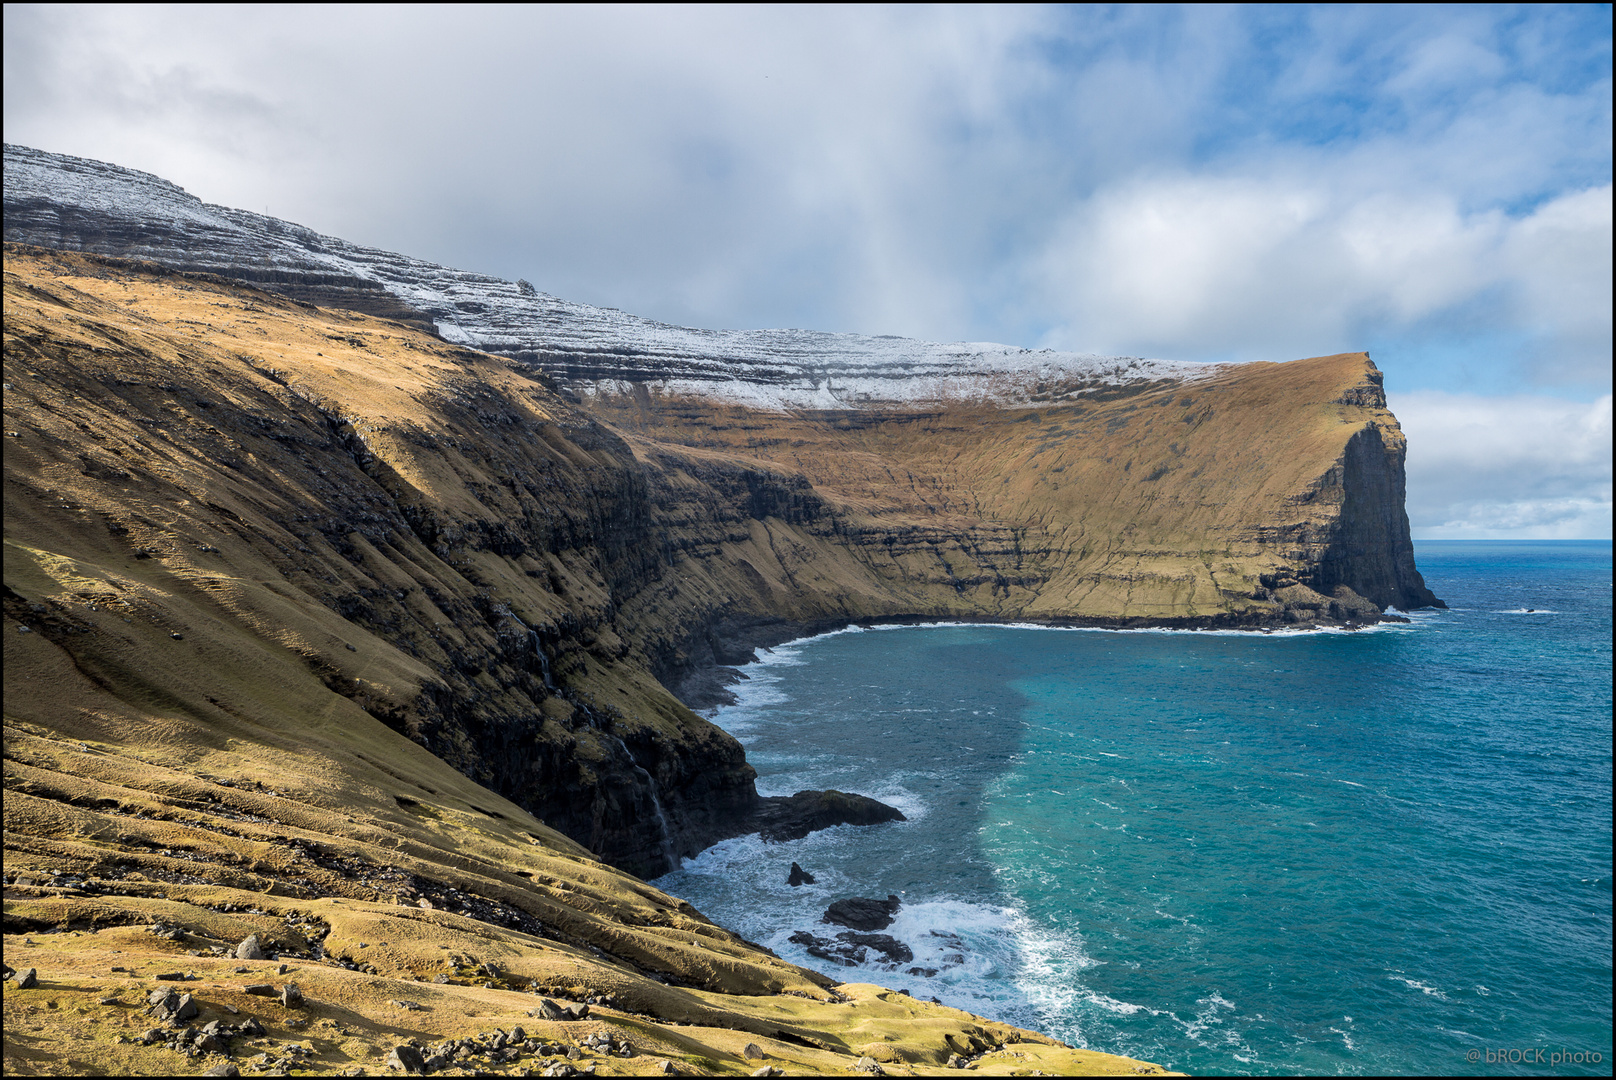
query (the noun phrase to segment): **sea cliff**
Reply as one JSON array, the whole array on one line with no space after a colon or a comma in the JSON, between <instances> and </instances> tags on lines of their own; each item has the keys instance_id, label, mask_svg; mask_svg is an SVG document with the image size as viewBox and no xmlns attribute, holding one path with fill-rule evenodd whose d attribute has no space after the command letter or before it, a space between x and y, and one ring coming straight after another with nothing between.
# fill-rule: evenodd
<instances>
[{"instance_id":1,"label":"sea cliff","mask_svg":"<svg viewBox=\"0 0 1616 1080\"><path fill-rule=\"evenodd\" d=\"M845 1069L849 1053L908 1070L967 1056L986 1070L1136 1068L791 967L623 873L652 876L719 839L758 828L780 836L842 820L880 820L879 808L833 791L799 800L760 800L739 743L689 708L714 703L755 647L852 622L970 619L1112 626L1244 627L1359 626L1435 600L1418 577L1402 506L1404 442L1367 355L1215 368L793 332L714 334L649 324L201 203L154 176L6 147L5 440L8 960L28 932L93 930L85 943L50 933L51 957L86 996L116 947L146 965L196 967L222 1007L236 1001L223 948L249 932L279 934L317 987L362 1009L369 1054L400 1030L349 976L432 983L444 1033L533 989L611 1002L670 1061L749 1064L723 1028L776 1038L767 1054L799 1070ZM84 1068L160 1072L168 1049L142 1041ZM703 1028L683 1043L666 1027L678 1021ZM102 1034L139 1025L123 1010Z\"/></svg>"}]
</instances>

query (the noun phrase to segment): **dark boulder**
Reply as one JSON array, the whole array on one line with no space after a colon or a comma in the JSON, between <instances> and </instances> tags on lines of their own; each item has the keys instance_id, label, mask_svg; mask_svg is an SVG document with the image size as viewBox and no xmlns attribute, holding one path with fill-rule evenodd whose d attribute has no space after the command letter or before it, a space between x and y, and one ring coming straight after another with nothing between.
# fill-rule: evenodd
<instances>
[{"instance_id":1,"label":"dark boulder","mask_svg":"<svg viewBox=\"0 0 1616 1080\"><path fill-rule=\"evenodd\" d=\"M883 930L892 924L901 904L897 895L889 895L886 900L858 897L838 901L830 905L822 917L822 922L844 926L856 931L870 932Z\"/></svg>"},{"instance_id":2,"label":"dark boulder","mask_svg":"<svg viewBox=\"0 0 1616 1080\"><path fill-rule=\"evenodd\" d=\"M798 887L805 884L815 884L814 876L803 870L796 862L792 862L787 880L787 884L792 887Z\"/></svg>"},{"instance_id":3,"label":"dark boulder","mask_svg":"<svg viewBox=\"0 0 1616 1080\"><path fill-rule=\"evenodd\" d=\"M387 1067L400 1070L408 1074L423 1074L425 1070L424 1057L416 1047L406 1044L401 1044L394 1047L385 1061Z\"/></svg>"},{"instance_id":4,"label":"dark boulder","mask_svg":"<svg viewBox=\"0 0 1616 1080\"><path fill-rule=\"evenodd\" d=\"M908 963L913 961L914 957L910 947L886 934L859 933L855 932L845 932L837 935L838 940L857 946L865 946L880 953L887 962L896 963Z\"/></svg>"},{"instance_id":5,"label":"dark boulder","mask_svg":"<svg viewBox=\"0 0 1616 1080\"><path fill-rule=\"evenodd\" d=\"M908 963L914 960L911 948L888 935L856 932L841 932L833 939L822 938L805 931L798 931L790 936L789 940L804 947L810 955L844 966L853 966L868 962L871 950L879 954L881 962L894 963Z\"/></svg>"}]
</instances>

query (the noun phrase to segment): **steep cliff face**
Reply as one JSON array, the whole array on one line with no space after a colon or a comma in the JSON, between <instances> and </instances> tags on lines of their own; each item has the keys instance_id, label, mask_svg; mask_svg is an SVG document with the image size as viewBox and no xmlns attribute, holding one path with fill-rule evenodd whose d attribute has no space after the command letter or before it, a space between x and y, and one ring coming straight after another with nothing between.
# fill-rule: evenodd
<instances>
[{"instance_id":1,"label":"steep cliff face","mask_svg":"<svg viewBox=\"0 0 1616 1080\"><path fill-rule=\"evenodd\" d=\"M46 462L12 444L7 476L39 499L40 475L79 462L74 484L154 483L96 494L112 527L168 553L181 520L198 536L222 531L336 617L409 659L386 694L366 690L369 711L619 865L649 873L733 830L758 804L740 748L680 705L723 700L722 665L745 662L754 646L853 621L962 617L1118 626L1270 626L1373 623L1384 609L1437 603L1415 569L1403 505L1403 440L1368 356L1352 353L1275 365L1197 366L793 331L712 332L665 326L338 240L262 216L206 204L147 173L6 146L6 235L73 249L126 253L226 278L190 277L104 258L15 253L17 292L8 294L8 362L69 365L58 381L19 379L19 429L69 415ZM162 436L179 473L136 472L139 440L85 443L83 433L145 428ZM228 284L240 280L342 306L317 310ZM346 689L352 664L317 648L320 676ZM502 349L504 360L445 339ZM200 499L195 485L235 494Z\"/></svg>"},{"instance_id":2,"label":"steep cliff face","mask_svg":"<svg viewBox=\"0 0 1616 1080\"><path fill-rule=\"evenodd\" d=\"M658 574L669 540L653 534L646 474L621 440L508 366L392 324L342 312L320 312L232 286L117 263L8 253L6 306L7 542L101 566L128 587L107 585L102 602L69 595L65 603L138 603L144 593L203 590L248 632L284 638L305 660L310 676L616 864L651 875L731 831L756 803L751 771L734 739L691 714L651 679L638 653L613 629L618 600ZM85 661L139 670L137 656L91 659L97 637L63 639Z\"/></svg>"},{"instance_id":3,"label":"steep cliff face","mask_svg":"<svg viewBox=\"0 0 1616 1080\"><path fill-rule=\"evenodd\" d=\"M897 1072L935 1071L964 1049L988 1072L1160 1072L873 986L838 986L716 926L688 905L596 859L653 872L758 808L750 772L735 741L682 707L645 673L651 658L624 635L620 602L642 594L703 611L709 602L676 568L746 539L749 511L788 509L803 490L734 464L676 478L636 460L627 444L520 371L392 322L298 305L246 287L117 260L7 247L4 333L5 957L38 977L6 986L6 1074L129 1075L200 1071L260 1037L286 1069L386 1071L389 1052L428 1041L450 1061L467 1038L507 1070L551 1063L568 1049L598 1075L642 1074L667 1059L685 1073L753 1073L756 1043L776 1065L809 1076L841 1073L869 1054ZM174 981L200 1015L165 1026L147 1007ZM268 1006L254 986L300 987L300 1002ZM546 1010L548 997L590 1014L585 1024ZM806 809L862 811L837 797Z\"/></svg>"}]
</instances>

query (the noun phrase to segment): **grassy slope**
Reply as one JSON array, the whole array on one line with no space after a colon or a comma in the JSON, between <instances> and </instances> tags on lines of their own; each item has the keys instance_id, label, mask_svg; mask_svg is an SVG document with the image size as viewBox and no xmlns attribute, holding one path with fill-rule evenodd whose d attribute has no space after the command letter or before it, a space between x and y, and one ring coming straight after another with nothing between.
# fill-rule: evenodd
<instances>
[{"instance_id":1,"label":"grassy slope","mask_svg":"<svg viewBox=\"0 0 1616 1080\"><path fill-rule=\"evenodd\" d=\"M899 1072L938 1070L951 1052L1005 1046L979 1060L980 1072L1156 1071L868 986L835 987L712 924L689 906L613 868L377 719L406 714L464 650L500 657L501 615L466 616L477 595L495 595L529 625L585 627L555 662L571 696L537 694L547 723L567 724L584 701L617 708L624 725L669 729L669 738L708 739L598 614L613 603L599 568L573 554L500 556L450 535L487 521L503 478L467 440L468 412L502 410L547 444L558 490L602 476L613 454L580 416L508 367L375 319L287 304L248 290L69 256L10 253L5 270L5 442L5 960L39 970L39 989L4 988L6 1072L72 1074L198 1071L207 1064L125 1040L153 1024L137 1007L158 972L188 971L205 1020L258 1014L273 1038L236 1048L240 1056L292 1040L313 1048L313 1072L377 1066L393 1044L513 1026L559 1042L604 1029L626 1034L643 1056L597 1060L600 1073L650 1073L663 1058L688 1071L751 1072L740 1046L755 1041L788 1073L843 1073L864 1052ZM437 550L414 535L366 524L402 495L430 504L444 533ZM532 1019L533 983L559 998L612 994L618 1003L579 1025ZM215 954L253 931L294 954L289 973ZM371 471L342 477L309 438L324 423ZM255 981L297 981L311 1007L286 1011L240 990ZM493 665L466 683L495 704L534 680ZM711 545L757 553L771 542L735 524ZM605 750L581 728L573 744L583 771ZM553 527L575 531L609 524L561 516ZM354 968L309 958L306 939ZM368 606L353 620L337 611L353 595Z\"/></svg>"}]
</instances>

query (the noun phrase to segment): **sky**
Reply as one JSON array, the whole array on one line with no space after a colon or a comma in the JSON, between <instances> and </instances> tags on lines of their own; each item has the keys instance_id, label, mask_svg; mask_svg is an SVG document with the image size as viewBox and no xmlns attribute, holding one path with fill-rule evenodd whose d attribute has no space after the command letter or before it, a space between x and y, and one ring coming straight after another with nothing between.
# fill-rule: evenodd
<instances>
[{"instance_id":1,"label":"sky","mask_svg":"<svg viewBox=\"0 0 1616 1080\"><path fill-rule=\"evenodd\" d=\"M1390 402L1409 437L1409 511L1416 538L1610 537L1612 438L1612 19L1610 6L657 8L6 7L4 17L4 139L155 172L208 201L269 213L349 240L533 284L554 295L700 328L798 327L1186 360L1279 360L1366 349L1385 373Z\"/></svg>"}]
</instances>

